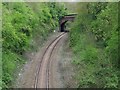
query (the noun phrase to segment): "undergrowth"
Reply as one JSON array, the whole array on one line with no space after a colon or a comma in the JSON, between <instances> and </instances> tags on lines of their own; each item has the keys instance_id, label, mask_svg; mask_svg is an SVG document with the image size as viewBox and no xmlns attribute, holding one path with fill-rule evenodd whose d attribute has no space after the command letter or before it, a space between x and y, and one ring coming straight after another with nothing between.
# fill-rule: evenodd
<instances>
[{"instance_id":1,"label":"undergrowth","mask_svg":"<svg viewBox=\"0 0 120 90\"><path fill-rule=\"evenodd\" d=\"M76 76L76 80L78 80L78 88L109 88L118 89L119 87L119 73L120 75L119 68L118 49L118 3L102 3L99 2L95 3L81 3L77 4L80 5L80 11L78 9L78 15L74 23L71 28L70 33L70 46L72 49L74 53L73 62L72 62L76 67L77 71ZM81 9L84 9L83 12Z\"/></svg>"}]
</instances>

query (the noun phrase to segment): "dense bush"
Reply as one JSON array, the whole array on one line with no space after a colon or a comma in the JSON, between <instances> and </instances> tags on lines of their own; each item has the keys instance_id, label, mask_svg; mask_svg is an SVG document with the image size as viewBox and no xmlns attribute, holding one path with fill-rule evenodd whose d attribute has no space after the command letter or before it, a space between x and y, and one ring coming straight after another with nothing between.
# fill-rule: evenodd
<instances>
[{"instance_id":1,"label":"dense bush","mask_svg":"<svg viewBox=\"0 0 120 90\"><path fill-rule=\"evenodd\" d=\"M119 67L118 60L118 3L103 3L98 2L94 3L83 3L82 5L80 4L81 7L80 8L85 10L83 11L78 11L78 15L76 20L75 21L75 22L71 28L70 35L70 46L75 54L73 58L73 63L77 64L77 66L79 70L76 78L79 80L78 86L81 87L87 87L114 88L118 88L119 86L118 80L119 76L119 72L120 73L118 69Z\"/></svg>"},{"instance_id":2,"label":"dense bush","mask_svg":"<svg viewBox=\"0 0 120 90\"><path fill-rule=\"evenodd\" d=\"M7 88L12 87L12 83L14 79L14 74L16 69L20 67L17 66L19 66L25 62L21 56L24 52L30 48L31 42L32 40L44 38L58 26L58 20L62 15L66 14L66 10L65 10L64 6L59 3L38 3L22 2L16 3L18 2L12 3L12 2L10 3L2 3L2 13L3 11L2 19L3 23L2 24L2 30L3 52L2 51L3 57L2 56L3 66L3 72L2 79L3 83L2 87L5 88ZM43 43L42 41L41 43ZM38 36L40 37L37 37Z\"/></svg>"}]
</instances>

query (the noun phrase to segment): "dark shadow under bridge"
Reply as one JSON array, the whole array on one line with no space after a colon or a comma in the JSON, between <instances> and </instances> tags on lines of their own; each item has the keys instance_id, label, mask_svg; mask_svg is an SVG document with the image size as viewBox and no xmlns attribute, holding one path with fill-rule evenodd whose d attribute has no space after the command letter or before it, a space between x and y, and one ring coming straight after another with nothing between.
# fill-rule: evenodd
<instances>
[{"instance_id":1,"label":"dark shadow under bridge","mask_svg":"<svg viewBox=\"0 0 120 90\"><path fill-rule=\"evenodd\" d=\"M66 30L65 29L65 25L67 21L72 21L73 22L77 14L68 14L70 15L66 15L60 18L59 21L59 29L61 32L65 32Z\"/></svg>"}]
</instances>

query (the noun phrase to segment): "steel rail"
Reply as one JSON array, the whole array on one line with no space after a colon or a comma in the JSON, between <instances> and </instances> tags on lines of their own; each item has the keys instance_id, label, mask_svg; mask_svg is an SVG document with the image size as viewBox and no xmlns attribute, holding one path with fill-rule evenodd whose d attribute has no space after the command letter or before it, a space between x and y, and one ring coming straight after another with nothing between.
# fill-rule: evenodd
<instances>
[{"instance_id":1,"label":"steel rail","mask_svg":"<svg viewBox=\"0 0 120 90\"><path fill-rule=\"evenodd\" d=\"M53 47L49 57L49 60L51 56L54 48L57 44L59 41L64 36L65 33L64 32L57 36L55 39L48 45L44 53L43 53L42 59L40 61L38 66L37 71L35 76L34 87L37 90L38 87L38 82L40 81L38 79L41 70L41 67L44 57L49 48L50 48L50 46L55 42L56 42L55 45ZM48 75L49 75L48 69L46 71L47 72L47 79L46 79L46 88L49 88L49 76ZM49 68L49 67L46 67ZM50 64L48 63L48 64ZM49 62L49 61L48 61Z\"/></svg>"}]
</instances>

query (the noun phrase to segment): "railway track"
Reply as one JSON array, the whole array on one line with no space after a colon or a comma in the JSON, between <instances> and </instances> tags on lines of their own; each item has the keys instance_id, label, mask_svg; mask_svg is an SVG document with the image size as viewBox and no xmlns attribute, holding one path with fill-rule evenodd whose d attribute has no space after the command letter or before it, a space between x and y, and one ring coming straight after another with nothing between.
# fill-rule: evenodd
<instances>
[{"instance_id":1,"label":"railway track","mask_svg":"<svg viewBox=\"0 0 120 90\"><path fill-rule=\"evenodd\" d=\"M64 32L62 33L55 38L47 47L42 57L42 58L38 64L38 66L35 78L34 84L34 88L37 90L37 88L49 88L49 79L50 81L49 77L50 65L49 66L51 56L54 49L57 44L66 33Z\"/></svg>"}]
</instances>

